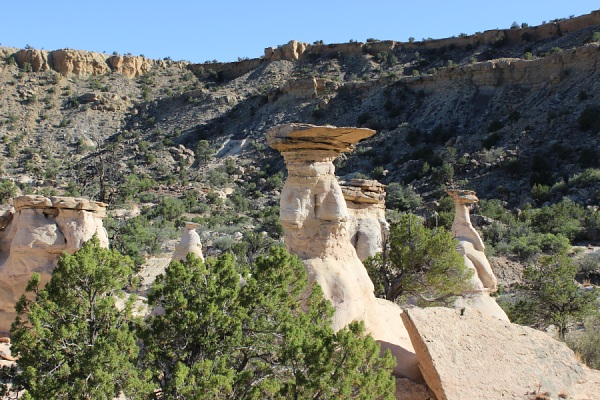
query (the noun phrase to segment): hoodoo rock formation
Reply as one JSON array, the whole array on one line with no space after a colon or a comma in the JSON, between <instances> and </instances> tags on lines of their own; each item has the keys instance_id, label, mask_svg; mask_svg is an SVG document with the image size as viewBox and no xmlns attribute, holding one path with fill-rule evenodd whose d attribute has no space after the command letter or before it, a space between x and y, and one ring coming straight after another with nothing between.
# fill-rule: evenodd
<instances>
[{"instance_id":1,"label":"hoodoo rock formation","mask_svg":"<svg viewBox=\"0 0 600 400\"><path fill-rule=\"evenodd\" d=\"M369 333L385 348L389 348L398 360L396 374L418 381L422 380L407 334L400 317L401 309L393 303L375 298L373 285L350 240L349 222L350 216L342 190L334 174L335 168L332 161L342 153L351 149L355 143L374 134L373 130L361 128L343 128L302 124L288 124L270 128L267 133L267 143L282 153L288 169L288 176L281 195L280 220L285 229L285 242L289 251L299 256L303 261L311 281L316 282L322 287L325 297L331 300L336 310L333 321L333 328L337 330L354 321L363 321Z\"/></svg>"},{"instance_id":2,"label":"hoodoo rock formation","mask_svg":"<svg viewBox=\"0 0 600 400\"><path fill-rule=\"evenodd\" d=\"M202 246L199 235L196 231L197 224L192 222L186 222L185 226L185 230L180 241L176 247L172 259L174 261L181 261L186 259L188 253L192 253L203 261L204 261L202 250Z\"/></svg>"},{"instance_id":3,"label":"hoodoo rock formation","mask_svg":"<svg viewBox=\"0 0 600 400\"><path fill-rule=\"evenodd\" d=\"M27 283L34 271L40 273L44 285L49 279L52 271L63 252L73 253L96 233L102 246L108 247L108 237L101 220L106 216L106 204L81 198L63 197L47 197L36 195L27 195L14 198L13 208L3 215L0 227L0 332L7 332L15 317L14 306L24 291Z\"/></svg>"},{"instance_id":4,"label":"hoodoo rock formation","mask_svg":"<svg viewBox=\"0 0 600 400\"><path fill-rule=\"evenodd\" d=\"M389 226L385 218L385 190L386 186L374 180L353 179L348 182L342 182L341 187L350 217L348 224L351 241L356 250L358 256L361 261L365 260L369 257L381 252L385 237L389 230Z\"/></svg>"},{"instance_id":5,"label":"hoodoo rock formation","mask_svg":"<svg viewBox=\"0 0 600 400\"><path fill-rule=\"evenodd\" d=\"M466 266L474 271L471 283L473 289L458 299L455 305L457 307L470 307L478 309L487 314L508 321L506 314L489 294L497 290L497 279L484 252L485 246L480 236L472 225L470 217L470 206L479 201L474 191L465 190L448 190L447 192L453 199L455 206L455 217L451 230L453 235L458 241L457 251L463 256Z\"/></svg>"}]
</instances>

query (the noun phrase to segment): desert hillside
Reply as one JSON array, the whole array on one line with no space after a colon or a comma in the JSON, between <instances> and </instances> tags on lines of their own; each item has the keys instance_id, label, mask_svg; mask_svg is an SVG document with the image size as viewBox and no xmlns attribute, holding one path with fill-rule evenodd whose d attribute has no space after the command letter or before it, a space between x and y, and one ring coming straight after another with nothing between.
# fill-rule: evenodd
<instances>
[{"instance_id":1,"label":"desert hillside","mask_svg":"<svg viewBox=\"0 0 600 400\"><path fill-rule=\"evenodd\" d=\"M142 282L135 292L160 308L166 297L156 296L149 288L173 258L206 275L212 272L195 259L184 260L189 251L219 267L235 296L256 296L256 302L264 301L253 264L274 245L285 240L288 251L300 257L311 281L317 281L334 308L321 323L327 335L357 320L395 357L396 398L441 399L471 393L473 398L485 396L487 377L475 376L483 367L472 350L498 340L504 347L493 355L501 394L510 398L564 398L563 392L584 400L600 386L600 376L580 362L599 368L597 287L600 282L600 145L600 10L587 15L555 20L539 26L519 25L449 38L399 41L371 39L337 44L291 42L265 49L263 57L228 63L196 63L67 49L46 50L0 47L0 204L0 263L4 276L0 312L16 316L12 309L29 279L22 270L42 272L42 282L48 281L62 251L73 252L96 234L98 253L109 247L131 257L131 268ZM444 296L393 293L386 278L377 277L377 255L402 234L400 220L407 226L410 244L417 228L424 238L447 232L448 256L476 273L455 272L472 286L455 286L453 309L411 307L444 304ZM588 302L581 313L569 320L527 319L522 301L532 289L533 271L546 271L548 279L568 267L564 289ZM426 336L443 337L449 325L456 337L479 332L449 352ZM474 383L462 381L448 360L457 358L474 373ZM293 275L301 262L274 248L268 261L280 258ZM288 286L276 293L278 281L264 269L263 282L270 282L273 296L289 296ZM533 366L555 356L562 368L531 371ZM507 350L518 336L525 360ZM546 331L577 351L578 357L562 343L516 322ZM298 305L281 326L302 318ZM153 377L161 386L176 368ZM278 367L278 350L273 350L269 362ZM0 331L8 332L10 322L2 321ZM132 282L123 276L120 290ZM490 325L498 336L486 337ZM543 397L542 386L553 396ZM224 332L237 321L222 326Z\"/></svg>"}]
</instances>

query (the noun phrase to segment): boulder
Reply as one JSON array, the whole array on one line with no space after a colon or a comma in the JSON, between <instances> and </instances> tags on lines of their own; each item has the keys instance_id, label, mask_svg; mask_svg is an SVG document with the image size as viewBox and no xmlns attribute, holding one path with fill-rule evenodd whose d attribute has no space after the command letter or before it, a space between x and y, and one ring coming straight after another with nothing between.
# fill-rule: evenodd
<instances>
[{"instance_id":1,"label":"boulder","mask_svg":"<svg viewBox=\"0 0 600 400\"><path fill-rule=\"evenodd\" d=\"M484 312L473 309L454 309L433 307L424 309L416 308L404 310L402 317L418 358L425 382L439 400L482 399L497 400L538 398L534 395L546 393L546 398L597 399L600 392L600 372L591 370L580 364L575 355L564 343L555 340L543 332L488 316Z\"/></svg>"},{"instance_id":2,"label":"boulder","mask_svg":"<svg viewBox=\"0 0 600 400\"><path fill-rule=\"evenodd\" d=\"M22 294L33 272L40 273L43 285L48 281L60 255L64 252L73 253L96 233L103 247L108 247L108 237L101 220L106 216L106 204L85 199L68 197L47 197L36 195L27 195L14 198L13 208L2 217L2 221L8 221L0 230L0 332L6 333L15 317L14 306Z\"/></svg>"},{"instance_id":3,"label":"boulder","mask_svg":"<svg viewBox=\"0 0 600 400\"><path fill-rule=\"evenodd\" d=\"M282 153L288 169L288 176L281 194L280 219L285 231L285 242L288 250L302 259L311 282L318 282L326 298L332 301L334 307L333 328L339 330L354 320L364 321L367 331L386 349L390 349L398 361L395 374L417 381L421 380L415 357L400 317L401 309L393 303L375 298L373 285L350 240L349 222L351 218L342 190L334 174L335 168L332 161L343 152L351 149L355 143L362 139L373 135L375 131L362 128L340 128L329 126L317 126L305 124L289 124L273 127L267 131L267 143Z\"/></svg>"}]
</instances>

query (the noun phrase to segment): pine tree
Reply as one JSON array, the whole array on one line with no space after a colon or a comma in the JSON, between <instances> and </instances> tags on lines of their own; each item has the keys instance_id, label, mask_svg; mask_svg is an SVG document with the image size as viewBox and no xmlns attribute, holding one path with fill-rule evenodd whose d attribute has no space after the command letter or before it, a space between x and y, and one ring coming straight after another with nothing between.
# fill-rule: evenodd
<instances>
[{"instance_id":1,"label":"pine tree","mask_svg":"<svg viewBox=\"0 0 600 400\"><path fill-rule=\"evenodd\" d=\"M11 351L18 356L17 366L21 372L15 375L16 367L11 371L13 376L7 377L7 370L3 369L3 389L7 390L7 381L11 381L14 391L25 389L32 399L101 399L117 397L121 391L133 400L149 390L137 367L138 350L135 333L136 322L133 316L134 297L124 298L124 288L131 283L133 262L117 252L100 247L98 238L94 237L73 255L63 253L46 288L41 288L39 274L34 274L27 285L29 296L23 295L15 307L18 314L11 328L13 338ZM123 306L117 307L117 299L123 300Z\"/></svg>"},{"instance_id":2,"label":"pine tree","mask_svg":"<svg viewBox=\"0 0 600 400\"><path fill-rule=\"evenodd\" d=\"M450 301L457 295L469 288L469 282L472 272L465 265L463 258L456 250L456 240L452 237L451 233L440 227L433 230L426 228L422 219L412 214L402 214L399 219L391 225L388 244L383 252L366 260L365 265L376 287L376 294L391 301L404 300L408 297L416 298L422 305L433 305L444 304Z\"/></svg>"},{"instance_id":3,"label":"pine tree","mask_svg":"<svg viewBox=\"0 0 600 400\"><path fill-rule=\"evenodd\" d=\"M149 295L150 304L162 310L162 314L152 318L144 337L146 362L161 390L157 397L165 399L360 399L393 399L394 382L389 372L394 363L390 354L380 357L378 344L364 333L363 324L355 323L335 334L330 326L333 308L324 298L318 285L310 290L302 262L281 248L275 246L267 256L258 257L249 269L237 266L233 257L227 254L204 264L192 255L182 262L172 262L164 274L158 278Z\"/></svg>"}]
</instances>

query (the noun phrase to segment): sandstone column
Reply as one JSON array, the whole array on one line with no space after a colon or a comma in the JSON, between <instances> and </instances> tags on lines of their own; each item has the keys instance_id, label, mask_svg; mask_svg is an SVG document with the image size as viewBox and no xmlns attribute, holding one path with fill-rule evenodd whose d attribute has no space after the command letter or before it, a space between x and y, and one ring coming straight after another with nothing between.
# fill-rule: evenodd
<instances>
[{"instance_id":1,"label":"sandstone column","mask_svg":"<svg viewBox=\"0 0 600 400\"><path fill-rule=\"evenodd\" d=\"M15 317L14 306L24 291L27 283L34 271L40 273L43 285L48 281L60 255L64 252L73 253L95 234L99 237L101 246L108 247L108 237L101 220L106 216L106 204L81 198L63 197L47 197L36 195L28 195L15 198L13 202L14 209L8 212L2 219L6 224L0 228L0 332L6 333Z\"/></svg>"},{"instance_id":2,"label":"sandstone column","mask_svg":"<svg viewBox=\"0 0 600 400\"><path fill-rule=\"evenodd\" d=\"M349 227L351 242L355 248L358 256L361 261L382 251L384 239L389 230L389 225L385 218L385 190L386 186L375 180L357 179L352 179L350 182L341 182L341 187L348 210L350 216Z\"/></svg>"},{"instance_id":3,"label":"sandstone column","mask_svg":"<svg viewBox=\"0 0 600 400\"><path fill-rule=\"evenodd\" d=\"M475 192L467 190L448 190L447 192L452 198L455 204L455 218L452 227L452 233L459 243L457 249L464 259L466 266L474 271L471 283L473 289L457 300L455 306L460 307L466 306L476 308L487 314L509 321L507 315L489 294L497 290L497 279L484 252L485 248L483 241L470 222L470 207L478 201Z\"/></svg>"},{"instance_id":4,"label":"sandstone column","mask_svg":"<svg viewBox=\"0 0 600 400\"><path fill-rule=\"evenodd\" d=\"M337 330L356 320L364 321L368 332L382 344L382 348L389 348L398 360L397 374L417 381L422 379L411 344L400 317L401 309L393 303L375 298L373 285L350 240L348 222L350 217L342 191L334 174L335 170L332 161L343 152L350 150L357 141L374 135L375 131L369 129L347 128L301 124L288 124L271 128L267 133L267 143L282 153L288 169L288 176L281 195L280 218L285 230L285 243L290 252L298 255L303 261L311 281L316 282L322 287L325 297L332 302L336 310L333 321L333 328Z\"/></svg>"},{"instance_id":5,"label":"sandstone column","mask_svg":"<svg viewBox=\"0 0 600 400\"><path fill-rule=\"evenodd\" d=\"M181 261L186 259L188 253L192 253L203 261L204 261L202 250L202 246L199 235L196 231L197 224L192 222L186 222L185 226L185 230L182 236L181 240L175 248L172 260L175 261Z\"/></svg>"}]
</instances>

